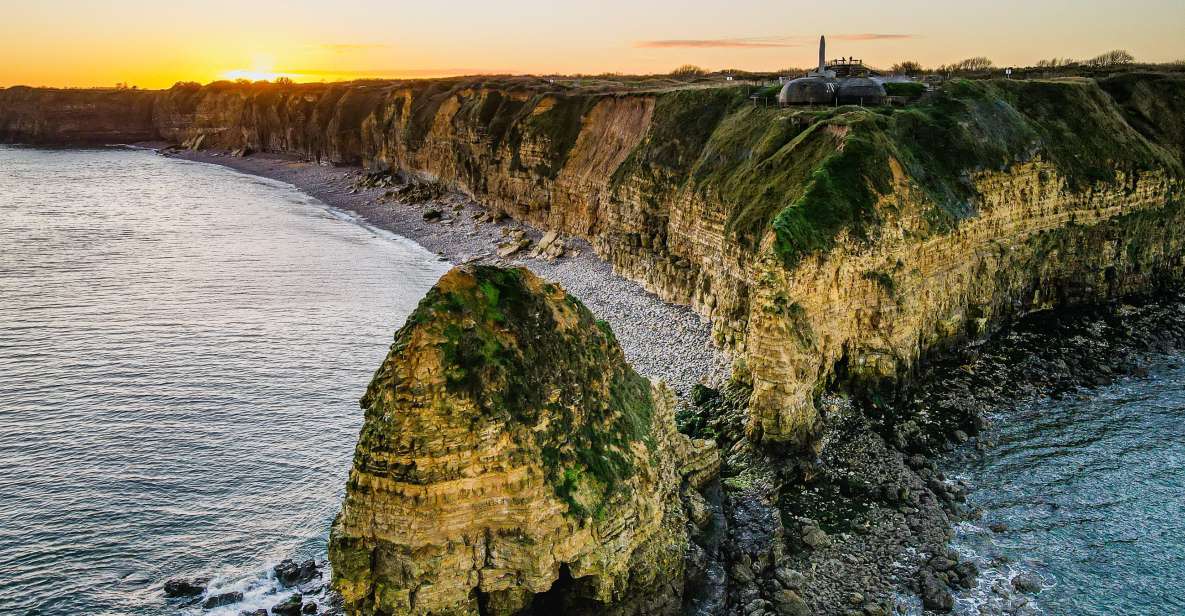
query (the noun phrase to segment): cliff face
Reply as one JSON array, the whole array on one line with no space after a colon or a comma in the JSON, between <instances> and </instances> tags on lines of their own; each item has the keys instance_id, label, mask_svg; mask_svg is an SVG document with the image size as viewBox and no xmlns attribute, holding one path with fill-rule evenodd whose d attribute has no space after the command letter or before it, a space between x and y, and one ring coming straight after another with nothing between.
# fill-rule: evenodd
<instances>
[{"instance_id":1,"label":"cliff face","mask_svg":"<svg viewBox=\"0 0 1185 616\"><path fill-rule=\"evenodd\" d=\"M94 144L129 143L156 139L158 134L153 118L154 107L159 97L159 92L135 90L65 90L12 87L0 90L0 143L61 144Z\"/></svg>"},{"instance_id":2,"label":"cliff face","mask_svg":"<svg viewBox=\"0 0 1185 616\"><path fill-rule=\"evenodd\" d=\"M407 171L438 178L517 218L588 239L613 266L669 301L687 304L712 318L719 343L733 350L754 389L749 433L756 441L810 445L820 419L813 398L835 381L891 381L909 373L925 353L951 339L975 336L1023 310L1142 291L1181 277L1178 229L1185 149L1185 80L1178 76L1126 75L1104 80L957 82L906 109L770 109L749 104L744 87L592 93L525 79L250 87L224 84L159 93L153 119L162 138L192 146L296 152L320 161ZM9 114L0 104L0 126Z\"/></svg>"},{"instance_id":3,"label":"cliff face","mask_svg":"<svg viewBox=\"0 0 1185 616\"><path fill-rule=\"evenodd\" d=\"M695 485L716 462L714 449L706 443L695 444L676 432L669 392L637 375L626 363L611 331L571 296L526 271L471 266L446 273L396 335L392 349L361 401L366 413L342 510L332 529L330 549L335 583L353 614L675 613L681 602L684 552L688 547L687 518L679 496L687 474Z\"/></svg>"}]
</instances>

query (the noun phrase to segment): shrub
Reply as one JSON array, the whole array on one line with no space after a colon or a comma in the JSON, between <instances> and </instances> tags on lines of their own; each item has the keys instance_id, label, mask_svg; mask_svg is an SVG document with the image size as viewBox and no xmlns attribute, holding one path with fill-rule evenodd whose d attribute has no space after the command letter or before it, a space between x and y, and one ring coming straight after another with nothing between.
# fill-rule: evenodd
<instances>
[{"instance_id":1,"label":"shrub","mask_svg":"<svg viewBox=\"0 0 1185 616\"><path fill-rule=\"evenodd\" d=\"M707 71L699 66L688 64L679 67L671 71L670 75L676 77L696 77L706 75Z\"/></svg>"},{"instance_id":2,"label":"shrub","mask_svg":"<svg viewBox=\"0 0 1185 616\"><path fill-rule=\"evenodd\" d=\"M914 98L923 94L926 90L925 84L917 82L890 82L883 84L886 92L890 96L897 96L910 98Z\"/></svg>"}]
</instances>

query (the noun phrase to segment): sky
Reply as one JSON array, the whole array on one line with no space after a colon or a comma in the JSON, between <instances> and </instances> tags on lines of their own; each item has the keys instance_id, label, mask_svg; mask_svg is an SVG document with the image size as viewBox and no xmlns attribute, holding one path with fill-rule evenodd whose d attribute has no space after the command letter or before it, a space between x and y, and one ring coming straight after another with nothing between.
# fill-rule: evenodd
<instances>
[{"instance_id":1,"label":"sky","mask_svg":"<svg viewBox=\"0 0 1185 616\"><path fill-rule=\"evenodd\" d=\"M125 83L144 88L166 88L178 81L206 82L228 78L268 78L284 74L298 81L420 77L488 73L664 73L687 63L711 69L773 70L814 65L819 34L829 36L828 57L855 56L876 67L911 59L929 66L985 55L999 66L1028 65L1049 57L1087 58L1118 47L1129 50L1139 61L1160 62L1185 59L1185 0L1008 0L967 2L847 0L833 4L792 0L595 0L580 2L529 0L385 0L380 2L355 0L0 0L0 85L95 87Z\"/></svg>"}]
</instances>

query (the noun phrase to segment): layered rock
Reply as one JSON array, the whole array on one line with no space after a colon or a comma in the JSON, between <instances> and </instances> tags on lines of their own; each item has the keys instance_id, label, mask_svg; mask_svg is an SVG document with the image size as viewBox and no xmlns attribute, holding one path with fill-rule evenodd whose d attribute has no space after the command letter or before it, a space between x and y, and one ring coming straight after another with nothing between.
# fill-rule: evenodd
<instances>
[{"instance_id":1,"label":"layered rock","mask_svg":"<svg viewBox=\"0 0 1185 616\"><path fill-rule=\"evenodd\" d=\"M61 144L93 144L130 143L158 139L159 135L154 119L154 109L160 97L160 92L137 90L113 90L39 89L24 87L0 88L0 143Z\"/></svg>"},{"instance_id":2,"label":"layered rock","mask_svg":"<svg viewBox=\"0 0 1185 616\"><path fill-rule=\"evenodd\" d=\"M296 153L317 161L430 176L538 228L585 237L614 268L669 301L690 305L712 320L718 343L734 351L743 375L754 382L748 434L761 443L811 446L821 418L814 400L828 386L896 381L910 374L927 352L956 339L979 335L1028 310L1145 291L1180 280L1180 207L1185 149L1185 80L1179 75L1133 74L1098 80L955 82L906 109L771 109L750 105L743 87L587 92L529 78L256 86L224 83L157 92L152 118L160 137L187 146ZM0 126L15 126L4 139L55 133L31 127L66 121L49 94L44 121L17 120L0 92ZM139 134L140 124L128 121L129 134Z\"/></svg>"},{"instance_id":3,"label":"layered rock","mask_svg":"<svg viewBox=\"0 0 1185 616\"><path fill-rule=\"evenodd\" d=\"M711 476L717 455L708 443L693 443L675 431L670 392L637 375L625 361L611 331L574 298L526 271L477 266L453 269L439 281L404 325L361 402L366 414L342 510L332 528L330 549L335 585L354 614L467 614L562 613L668 614L677 611L682 591L684 554L688 547L687 520L680 497L686 474L693 483Z\"/></svg>"}]
</instances>

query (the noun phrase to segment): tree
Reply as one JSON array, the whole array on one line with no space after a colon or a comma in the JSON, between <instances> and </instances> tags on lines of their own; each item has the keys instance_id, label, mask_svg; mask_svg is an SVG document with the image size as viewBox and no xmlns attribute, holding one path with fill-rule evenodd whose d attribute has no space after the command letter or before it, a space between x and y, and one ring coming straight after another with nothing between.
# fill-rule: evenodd
<instances>
[{"instance_id":1,"label":"tree","mask_svg":"<svg viewBox=\"0 0 1185 616\"><path fill-rule=\"evenodd\" d=\"M990 70L994 64L988 57L971 57L955 64L955 71L969 71L967 72Z\"/></svg>"},{"instance_id":2,"label":"tree","mask_svg":"<svg viewBox=\"0 0 1185 616\"><path fill-rule=\"evenodd\" d=\"M893 65L891 69L893 73L913 76L923 73L924 69L920 63L916 61L908 60Z\"/></svg>"},{"instance_id":3,"label":"tree","mask_svg":"<svg viewBox=\"0 0 1185 616\"><path fill-rule=\"evenodd\" d=\"M1132 64L1135 60L1134 56L1125 50L1119 49L1106 52L1087 61L1086 64L1090 66L1102 67L1111 66Z\"/></svg>"},{"instance_id":4,"label":"tree","mask_svg":"<svg viewBox=\"0 0 1185 616\"><path fill-rule=\"evenodd\" d=\"M707 74L707 70L695 65L688 64L679 67L673 70L669 75L676 77L697 77Z\"/></svg>"},{"instance_id":5,"label":"tree","mask_svg":"<svg viewBox=\"0 0 1185 616\"><path fill-rule=\"evenodd\" d=\"M286 76L279 76L274 79L274 83L278 85L293 85L293 80Z\"/></svg>"},{"instance_id":6,"label":"tree","mask_svg":"<svg viewBox=\"0 0 1185 616\"><path fill-rule=\"evenodd\" d=\"M1036 63L1036 67L1041 68L1056 68L1077 65L1079 63L1075 60L1070 58L1059 58L1055 57L1050 59L1041 60Z\"/></svg>"}]
</instances>

